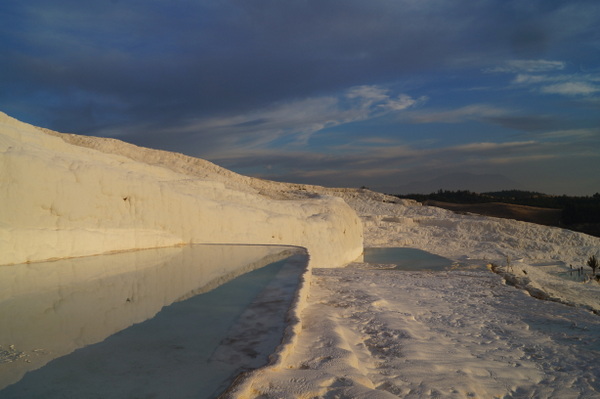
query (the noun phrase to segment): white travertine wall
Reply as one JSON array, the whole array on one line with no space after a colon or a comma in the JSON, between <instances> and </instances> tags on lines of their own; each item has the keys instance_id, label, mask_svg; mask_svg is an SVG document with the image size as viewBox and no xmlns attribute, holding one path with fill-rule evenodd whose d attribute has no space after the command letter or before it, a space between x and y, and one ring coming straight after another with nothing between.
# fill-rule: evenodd
<instances>
[{"instance_id":1,"label":"white travertine wall","mask_svg":"<svg viewBox=\"0 0 600 399\"><path fill-rule=\"evenodd\" d=\"M112 147L124 147L131 156L88 148L96 141L101 142L105 139L86 137L87 146L70 144L65 136L54 133L48 134L38 128L18 121L0 112L0 265L97 254L106 252L194 243L284 244L305 247L309 250L311 267L337 267L353 260L362 253L362 224L355 213L341 198L324 196L293 200L276 200L246 185L247 178L232 173L217 180L197 169L210 163L197 163L190 172L172 167L182 155L161 152L160 164L151 165L141 160L148 150L110 139Z\"/></svg>"}]
</instances>

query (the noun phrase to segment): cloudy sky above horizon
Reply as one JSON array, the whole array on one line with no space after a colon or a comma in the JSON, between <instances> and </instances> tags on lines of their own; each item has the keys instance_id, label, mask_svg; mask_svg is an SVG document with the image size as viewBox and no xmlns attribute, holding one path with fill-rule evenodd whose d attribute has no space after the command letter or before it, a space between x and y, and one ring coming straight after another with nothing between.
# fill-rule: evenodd
<instances>
[{"instance_id":1,"label":"cloudy sky above horizon","mask_svg":"<svg viewBox=\"0 0 600 399\"><path fill-rule=\"evenodd\" d=\"M118 138L138 145L195 155L244 174L282 181L353 187L366 186L388 192L416 180L429 180L452 173L496 174L508 177L522 188L554 194L590 195L600 190L600 3L596 0L368 0L93 0L84 2L73 0L0 1L0 111L26 122L59 131Z\"/></svg>"}]
</instances>

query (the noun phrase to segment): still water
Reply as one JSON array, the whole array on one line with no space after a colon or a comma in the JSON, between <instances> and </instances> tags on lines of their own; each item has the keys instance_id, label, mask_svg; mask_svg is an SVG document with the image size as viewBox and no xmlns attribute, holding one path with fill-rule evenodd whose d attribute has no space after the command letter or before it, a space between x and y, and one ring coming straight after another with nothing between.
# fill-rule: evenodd
<instances>
[{"instance_id":1,"label":"still water","mask_svg":"<svg viewBox=\"0 0 600 399\"><path fill-rule=\"evenodd\" d=\"M385 248L364 248L363 262L374 264L390 264L395 265L394 270L415 271L430 271L449 270L454 262L448 259L419 249L399 247L389 247Z\"/></svg>"},{"instance_id":2,"label":"still water","mask_svg":"<svg viewBox=\"0 0 600 399\"><path fill-rule=\"evenodd\" d=\"M295 248L266 246L196 245L185 247L156 249L74 259L0 267L0 398L47 398L212 397L224 389L239 372L263 365L281 340L286 312L293 300L298 281L306 266L307 254Z\"/></svg>"}]
</instances>

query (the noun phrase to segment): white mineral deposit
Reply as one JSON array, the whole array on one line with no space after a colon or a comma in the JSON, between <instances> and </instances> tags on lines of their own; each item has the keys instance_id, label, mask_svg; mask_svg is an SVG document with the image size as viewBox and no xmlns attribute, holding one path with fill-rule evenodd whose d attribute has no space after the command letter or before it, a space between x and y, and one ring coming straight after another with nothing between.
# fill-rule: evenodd
<instances>
[{"instance_id":1,"label":"white mineral deposit","mask_svg":"<svg viewBox=\"0 0 600 399\"><path fill-rule=\"evenodd\" d=\"M195 243L279 244L306 248L311 259L288 319L289 325L269 364L243 376L224 395L242 398L391 398L395 397L494 398L600 398L598 363L600 356L600 284L591 280L572 281L557 274L584 265L589 256L600 252L600 238L567 230L504 219L460 214L365 190L321 187L271 182L238 175L203 160L135 146L111 139L59 134L22 123L0 112L0 263L4 269L20 263L84 256L120 251ZM365 247L403 247L420 249L449 259L455 266L439 272L388 270L356 261ZM2 342L0 374L20 360L11 358L11 342ZM15 282L0 281L4 292Z\"/></svg>"}]
</instances>

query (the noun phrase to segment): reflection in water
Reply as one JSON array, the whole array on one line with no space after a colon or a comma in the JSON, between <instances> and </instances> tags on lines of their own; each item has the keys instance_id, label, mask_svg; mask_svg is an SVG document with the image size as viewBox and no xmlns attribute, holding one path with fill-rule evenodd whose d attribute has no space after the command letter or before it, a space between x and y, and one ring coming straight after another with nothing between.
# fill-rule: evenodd
<instances>
[{"instance_id":1,"label":"reflection in water","mask_svg":"<svg viewBox=\"0 0 600 399\"><path fill-rule=\"evenodd\" d=\"M102 341L107 337L132 325L151 318L165 306L193 295L208 291L241 274L287 257L300 250L294 248L257 246L219 245L194 245L192 246L156 249L38 263L4 266L0 268L0 389L19 381L27 371L38 369L53 359L66 355L79 348Z\"/></svg>"}]
</instances>

